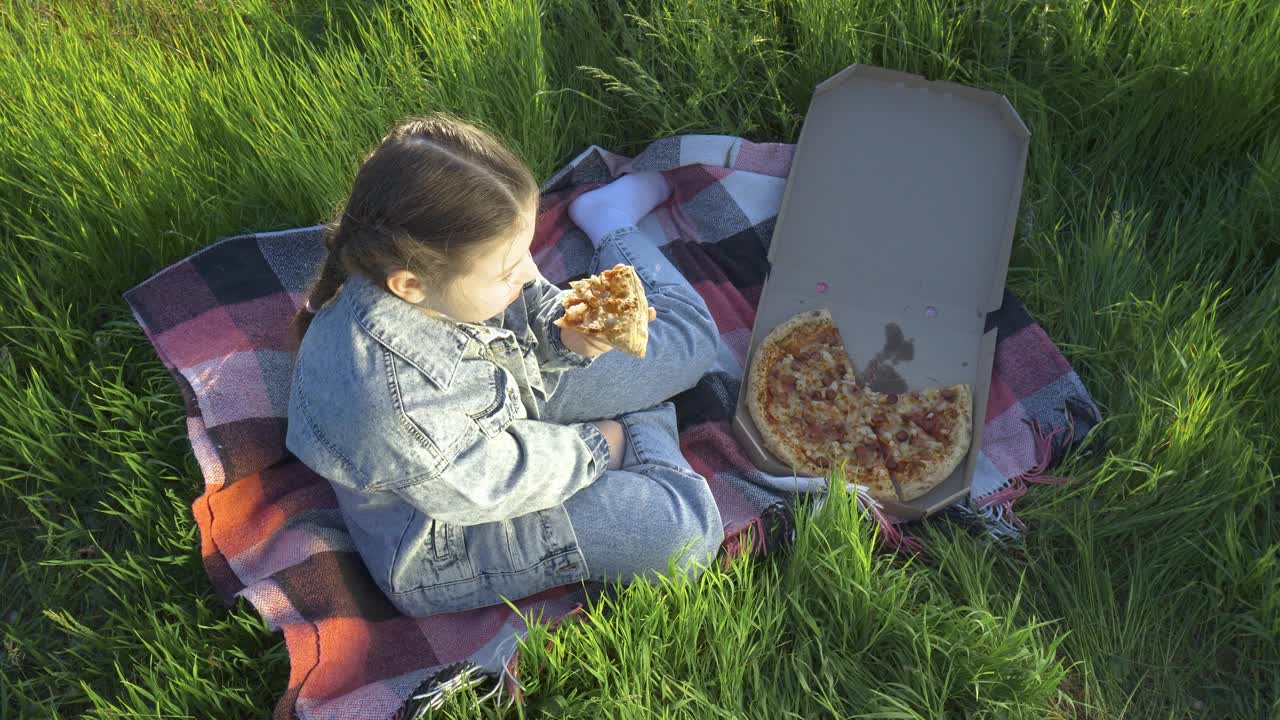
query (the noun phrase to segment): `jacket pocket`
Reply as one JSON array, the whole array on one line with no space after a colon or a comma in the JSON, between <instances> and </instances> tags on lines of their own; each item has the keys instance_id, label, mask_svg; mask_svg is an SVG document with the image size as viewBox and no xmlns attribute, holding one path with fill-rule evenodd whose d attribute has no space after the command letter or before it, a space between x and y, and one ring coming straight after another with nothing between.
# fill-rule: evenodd
<instances>
[{"instance_id":1,"label":"jacket pocket","mask_svg":"<svg viewBox=\"0 0 1280 720\"><path fill-rule=\"evenodd\" d=\"M435 562L448 564L457 560L454 554L458 548L456 543L451 540L450 531L452 527L438 520L432 520L430 527L431 549L432 557Z\"/></svg>"},{"instance_id":2,"label":"jacket pocket","mask_svg":"<svg viewBox=\"0 0 1280 720\"><path fill-rule=\"evenodd\" d=\"M468 551L462 527L427 517L421 513L416 513L397 550L392 570L391 591L395 593L414 592L472 579L477 576Z\"/></svg>"},{"instance_id":3,"label":"jacket pocket","mask_svg":"<svg viewBox=\"0 0 1280 720\"><path fill-rule=\"evenodd\" d=\"M505 431L518 414L517 403L520 402L518 394L508 372L502 368L495 365L493 369L494 373L494 381L492 387L485 390L492 393L493 400L488 406L477 412L468 414L486 437L494 437Z\"/></svg>"}]
</instances>

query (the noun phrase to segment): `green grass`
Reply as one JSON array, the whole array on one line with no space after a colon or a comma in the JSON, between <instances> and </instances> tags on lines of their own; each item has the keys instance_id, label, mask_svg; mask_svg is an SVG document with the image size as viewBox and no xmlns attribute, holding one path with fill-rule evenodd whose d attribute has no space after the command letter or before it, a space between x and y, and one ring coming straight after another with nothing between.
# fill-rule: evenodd
<instances>
[{"instance_id":1,"label":"green grass","mask_svg":"<svg viewBox=\"0 0 1280 720\"><path fill-rule=\"evenodd\" d=\"M416 3L267 1L3 2L0 14L0 418L0 717L267 717L289 671L282 636L268 632L246 602L227 612L209 592L189 504L201 490L176 390L119 297L128 287L222 235L316 223L338 202L362 152L401 115L436 107L482 119L509 137L543 178L590 142L627 152L670 132L712 132L794 142L814 84L852 61L883 65L1006 92L1034 134L1010 283L1062 347L1105 410L1108 452L1069 461L1070 487L1033 490L1019 512L1033 530L1023 545L1003 547L942 528L928 530L932 565L876 556L867 523L842 495L802 522L796 546L782 555L710 573L696 584L631 588L608 615L533 637L522 657L530 714L556 717L1259 718L1280 716L1280 608L1276 487L1280 378L1280 5L1264 0L742 0L638 0L624 7L584 0L420 0ZM458 697L445 715L474 716L468 697Z\"/></svg>"}]
</instances>

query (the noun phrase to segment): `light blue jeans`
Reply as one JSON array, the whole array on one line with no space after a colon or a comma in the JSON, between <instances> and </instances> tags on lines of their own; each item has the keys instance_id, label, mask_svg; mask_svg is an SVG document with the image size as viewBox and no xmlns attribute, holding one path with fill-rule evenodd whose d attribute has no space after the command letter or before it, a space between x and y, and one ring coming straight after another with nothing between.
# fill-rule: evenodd
<instances>
[{"instance_id":1,"label":"light blue jeans","mask_svg":"<svg viewBox=\"0 0 1280 720\"><path fill-rule=\"evenodd\" d=\"M615 418L623 425L627 442L621 469L609 471L564 502L591 579L600 581L654 579L657 573L665 573L673 556L679 569L694 577L712 560L723 540L723 523L706 480L694 471L680 451L674 406L668 399L694 386L715 361L720 335L702 298L643 231L633 226L617 230L604 237L588 272L595 274L620 263L634 266L658 315L650 325L646 358L637 358L615 350L598 357L590 366L566 371L552 396L542 405L543 420L566 423Z\"/></svg>"}]
</instances>

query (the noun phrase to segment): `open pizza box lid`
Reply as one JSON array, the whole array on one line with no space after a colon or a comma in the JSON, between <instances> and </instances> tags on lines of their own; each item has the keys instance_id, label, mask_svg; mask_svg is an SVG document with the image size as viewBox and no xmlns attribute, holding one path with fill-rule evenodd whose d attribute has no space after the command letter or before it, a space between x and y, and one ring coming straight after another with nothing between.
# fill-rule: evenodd
<instances>
[{"instance_id":1,"label":"open pizza box lid","mask_svg":"<svg viewBox=\"0 0 1280 720\"><path fill-rule=\"evenodd\" d=\"M820 84L812 97L788 177L769 252L771 269L759 302L733 426L736 436L755 464L768 473L791 477L795 472L763 447L747 408L745 378L756 349L774 327L801 312L825 307L830 311L861 380L873 359L893 371L876 373L870 387L883 393L969 383L973 394L973 434L968 455L952 475L926 495L909 503L884 502L888 512L906 519L919 518L963 499L969 491L981 444L997 331L985 332L986 315L1001 304L1022 187L1029 132L1004 95L874 67L854 64Z\"/></svg>"}]
</instances>

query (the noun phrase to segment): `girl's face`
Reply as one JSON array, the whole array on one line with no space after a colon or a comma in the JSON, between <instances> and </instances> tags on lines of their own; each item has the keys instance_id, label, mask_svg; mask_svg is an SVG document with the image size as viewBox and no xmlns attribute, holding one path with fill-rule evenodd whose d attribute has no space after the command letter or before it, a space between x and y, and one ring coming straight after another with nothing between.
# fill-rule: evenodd
<instances>
[{"instance_id":1,"label":"girl's face","mask_svg":"<svg viewBox=\"0 0 1280 720\"><path fill-rule=\"evenodd\" d=\"M398 270L388 277L388 284L393 292L426 312L465 322L481 322L497 316L518 298L523 286L540 275L532 259L530 251L534 235L536 207L527 211L510 233L494 240L475 256L468 270L455 278L445 287L433 292L417 281L408 271ZM410 279L404 278L401 273L408 274Z\"/></svg>"}]
</instances>

